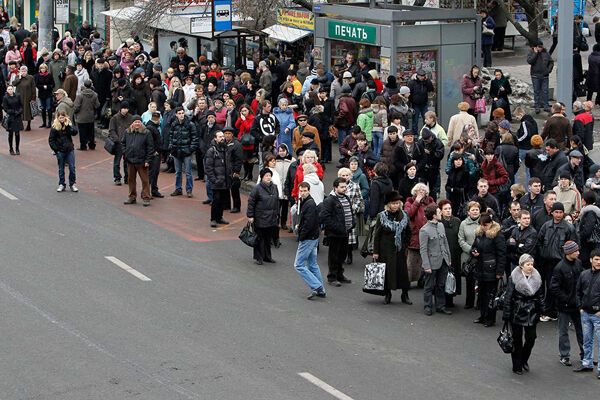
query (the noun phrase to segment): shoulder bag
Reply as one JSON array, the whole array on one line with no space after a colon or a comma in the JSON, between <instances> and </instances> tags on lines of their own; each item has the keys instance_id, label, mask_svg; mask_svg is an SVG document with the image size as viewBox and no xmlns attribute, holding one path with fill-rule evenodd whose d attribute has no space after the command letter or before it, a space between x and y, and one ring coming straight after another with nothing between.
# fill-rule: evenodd
<instances>
[{"instance_id":1,"label":"shoulder bag","mask_svg":"<svg viewBox=\"0 0 600 400\"><path fill-rule=\"evenodd\" d=\"M514 347L513 342L513 336L509 326L509 322L505 321L503 326L497 339L498 344L504 353L508 354L512 353Z\"/></svg>"},{"instance_id":2,"label":"shoulder bag","mask_svg":"<svg viewBox=\"0 0 600 400\"><path fill-rule=\"evenodd\" d=\"M253 224L249 222L248 222L239 235L239 239L245 244L250 247L254 247L256 243L257 239L257 236L254 230Z\"/></svg>"}]
</instances>

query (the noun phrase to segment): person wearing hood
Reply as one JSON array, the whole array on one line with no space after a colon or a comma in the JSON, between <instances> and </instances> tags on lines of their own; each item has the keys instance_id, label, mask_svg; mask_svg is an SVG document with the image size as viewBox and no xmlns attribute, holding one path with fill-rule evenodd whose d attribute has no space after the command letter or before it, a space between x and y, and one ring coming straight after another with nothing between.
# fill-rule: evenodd
<instances>
[{"instance_id":1,"label":"person wearing hood","mask_svg":"<svg viewBox=\"0 0 600 400\"><path fill-rule=\"evenodd\" d=\"M280 98L278 103L278 107L274 107L273 113L279 122L279 132L277 132L277 144L285 144L288 148L292 148L292 135L296 126L294 119L293 110L289 107L288 100L284 98Z\"/></svg>"},{"instance_id":2,"label":"person wearing hood","mask_svg":"<svg viewBox=\"0 0 600 400\"><path fill-rule=\"evenodd\" d=\"M34 77L36 86L38 91L38 96L40 100L41 108L42 125L38 128L49 128L52 123L53 94L54 82L53 78L48 71L48 66L43 62L39 67L38 72Z\"/></svg>"},{"instance_id":3,"label":"person wearing hood","mask_svg":"<svg viewBox=\"0 0 600 400\"><path fill-rule=\"evenodd\" d=\"M513 350L511 354L513 373L520 375L530 370L528 362L537 337L536 328L541 313L542 295L542 280L540 274L534 267L534 257L528 254L523 254L519 260L519 266L513 270L509 278L504 296L503 313L503 321L510 324L513 337Z\"/></svg>"},{"instance_id":4,"label":"person wearing hood","mask_svg":"<svg viewBox=\"0 0 600 400\"><path fill-rule=\"evenodd\" d=\"M277 228L279 203L278 188L272 181L273 171L268 168L264 168L259 172L260 182L252 190L249 195L248 199L247 214L248 222L253 224L257 237L256 243L253 250L253 257L257 265L263 265L264 262L275 263L271 253L271 245Z\"/></svg>"},{"instance_id":5,"label":"person wearing hood","mask_svg":"<svg viewBox=\"0 0 600 400\"><path fill-rule=\"evenodd\" d=\"M64 172L65 164L68 164L69 170L69 186L72 192L78 192L78 189L75 185L76 181L75 158L72 136L77 135L77 130L73 128L67 115L63 112L58 112L55 119L52 123L52 127L49 136L49 143L50 147L57 157L58 165L59 184L56 192L63 192L65 189L65 174Z\"/></svg>"},{"instance_id":6,"label":"person wearing hood","mask_svg":"<svg viewBox=\"0 0 600 400\"><path fill-rule=\"evenodd\" d=\"M402 289L401 302L405 304L411 305L412 303L408 295L408 291L411 284L406 263L406 252L411 236L410 226L406 212L402 210L402 202L398 191L391 191L385 195L384 201L385 205L383 210L377 214L373 229L373 259L377 262L381 262L386 264L386 268L384 290L385 293L384 304L390 304L392 296L392 290Z\"/></svg>"},{"instance_id":7,"label":"person wearing hood","mask_svg":"<svg viewBox=\"0 0 600 400\"><path fill-rule=\"evenodd\" d=\"M27 125L25 131L31 131L31 121L33 118L31 111L30 102L36 100L36 86L34 77L28 74L28 67L22 65L19 70L19 74L18 78L14 80L14 84L16 92L21 98L23 106L23 113L22 115L23 121L27 121Z\"/></svg>"},{"instance_id":8,"label":"person wearing hood","mask_svg":"<svg viewBox=\"0 0 600 400\"><path fill-rule=\"evenodd\" d=\"M568 161L558 168L556 175L553 181L553 185L558 185L560 176L562 174L568 174L572 179L575 186L579 193L583 193L585 184L584 176L583 165L582 166L584 155L578 150L572 150L568 155Z\"/></svg>"},{"instance_id":9,"label":"person wearing hood","mask_svg":"<svg viewBox=\"0 0 600 400\"><path fill-rule=\"evenodd\" d=\"M553 188L553 189L557 196L556 201L563 204L565 214L570 215L575 219L578 216L581 209L581 196L575 185L572 181L571 175L567 172L559 173L558 185Z\"/></svg>"},{"instance_id":10,"label":"person wearing hood","mask_svg":"<svg viewBox=\"0 0 600 400\"><path fill-rule=\"evenodd\" d=\"M355 124L359 126L366 137L368 142L371 143L373 139L372 135L374 120L374 115L373 110L371 107L371 102L365 98L361 98L359 102L359 113Z\"/></svg>"},{"instance_id":11,"label":"person wearing hood","mask_svg":"<svg viewBox=\"0 0 600 400\"><path fill-rule=\"evenodd\" d=\"M65 112L68 117L70 121L73 121L74 111L74 102L68 97L66 92L62 89L58 89L55 93L56 101L56 112Z\"/></svg>"},{"instance_id":12,"label":"person wearing hood","mask_svg":"<svg viewBox=\"0 0 600 400\"><path fill-rule=\"evenodd\" d=\"M304 176L303 182L307 182L311 185L310 190L310 194L318 207L323 201L325 196L324 190L324 186L317 174L316 167L312 164L304 164L302 165ZM280 201L282 198L280 196Z\"/></svg>"},{"instance_id":13,"label":"person wearing hood","mask_svg":"<svg viewBox=\"0 0 600 400\"><path fill-rule=\"evenodd\" d=\"M96 110L100 105L97 93L92 88L92 81L88 79L84 82L84 86L80 94L78 94L74 103L74 111L80 136L80 145L79 150L86 151L89 145L89 150L94 150L96 146L94 125Z\"/></svg>"},{"instance_id":14,"label":"person wearing hood","mask_svg":"<svg viewBox=\"0 0 600 400\"><path fill-rule=\"evenodd\" d=\"M288 173L290 170L290 166L297 160L290 154L288 146L284 143L283 143L278 146L275 169L283 180L283 199L280 203L280 226L282 230L287 230L288 212L291 196L291 190L288 181Z\"/></svg>"},{"instance_id":15,"label":"person wearing hood","mask_svg":"<svg viewBox=\"0 0 600 400\"><path fill-rule=\"evenodd\" d=\"M394 75L390 75L389 77L388 75L387 82L383 90L383 96L389 104L391 96L399 93L399 91L400 87L398 86L396 77Z\"/></svg>"},{"instance_id":16,"label":"person wearing hood","mask_svg":"<svg viewBox=\"0 0 600 400\"><path fill-rule=\"evenodd\" d=\"M57 89L61 88L64 80L65 76L64 76L67 65L66 61L63 59L61 51L59 49L55 49L52 53L51 61L48 64L49 72L52 77L54 81L54 88Z\"/></svg>"},{"instance_id":17,"label":"person wearing hood","mask_svg":"<svg viewBox=\"0 0 600 400\"><path fill-rule=\"evenodd\" d=\"M142 75L138 73L133 75L131 82L131 93L135 106L135 110L134 110L137 115L141 115L147 111L151 93L148 83L144 81Z\"/></svg>"}]
</instances>

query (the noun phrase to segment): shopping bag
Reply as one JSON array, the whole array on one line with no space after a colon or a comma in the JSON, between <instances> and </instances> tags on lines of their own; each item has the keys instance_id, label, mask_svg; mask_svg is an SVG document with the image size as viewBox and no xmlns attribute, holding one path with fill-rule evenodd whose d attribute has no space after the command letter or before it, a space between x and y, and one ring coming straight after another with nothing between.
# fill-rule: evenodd
<instances>
[{"instance_id":1,"label":"shopping bag","mask_svg":"<svg viewBox=\"0 0 600 400\"><path fill-rule=\"evenodd\" d=\"M254 230L252 223L248 222L246 226L244 227L239 235L239 239L245 244L250 247L254 247L256 243L257 239L257 236Z\"/></svg>"},{"instance_id":2,"label":"shopping bag","mask_svg":"<svg viewBox=\"0 0 600 400\"><path fill-rule=\"evenodd\" d=\"M480 97L475 101L475 105L474 112L477 114L482 114L486 113L487 108L486 107L486 102L484 97Z\"/></svg>"},{"instance_id":3,"label":"shopping bag","mask_svg":"<svg viewBox=\"0 0 600 400\"><path fill-rule=\"evenodd\" d=\"M34 118L39 115L40 115L40 107L37 101L38 100L32 100L31 99L30 104L31 117Z\"/></svg>"},{"instance_id":4,"label":"shopping bag","mask_svg":"<svg viewBox=\"0 0 600 400\"><path fill-rule=\"evenodd\" d=\"M445 285L445 293L449 295L453 295L455 293L456 289L456 280L454 274L450 271L448 271L448 273Z\"/></svg>"},{"instance_id":5,"label":"shopping bag","mask_svg":"<svg viewBox=\"0 0 600 400\"><path fill-rule=\"evenodd\" d=\"M504 353L508 354L512 353L514 347L513 344L513 337L507 320L503 326L497 339L498 344Z\"/></svg>"},{"instance_id":6,"label":"shopping bag","mask_svg":"<svg viewBox=\"0 0 600 400\"><path fill-rule=\"evenodd\" d=\"M364 272L364 277L363 292L367 293L381 296L385 295L384 289L385 281L386 264L384 263L373 262L366 265Z\"/></svg>"}]
</instances>

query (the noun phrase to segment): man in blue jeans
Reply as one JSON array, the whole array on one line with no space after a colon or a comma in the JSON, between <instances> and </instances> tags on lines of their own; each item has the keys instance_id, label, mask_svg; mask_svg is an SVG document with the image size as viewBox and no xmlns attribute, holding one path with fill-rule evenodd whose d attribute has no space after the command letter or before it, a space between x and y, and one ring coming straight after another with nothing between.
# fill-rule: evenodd
<instances>
[{"instance_id":1,"label":"man in blue jeans","mask_svg":"<svg viewBox=\"0 0 600 400\"><path fill-rule=\"evenodd\" d=\"M584 355L580 366L573 370L576 372L584 372L593 371L593 347L595 338L600 351L600 250L596 249L592 251L590 256L591 268L584 271L580 274L576 289L576 302L580 311L583 334L583 349ZM598 370L597 378L600 379L600 366Z\"/></svg>"},{"instance_id":2,"label":"man in blue jeans","mask_svg":"<svg viewBox=\"0 0 600 400\"><path fill-rule=\"evenodd\" d=\"M527 57L527 61L530 66L530 73L532 80L534 95L534 106L536 114L540 114L540 109L543 108L546 112L550 112L550 108L548 104L548 97L549 75L551 73L554 66L554 62L549 54L544 47L543 43L539 39L532 48Z\"/></svg>"},{"instance_id":3,"label":"man in blue jeans","mask_svg":"<svg viewBox=\"0 0 600 400\"><path fill-rule=\"evenodd\" d=\"M193 187L192 164L192 156L198 148L199 138L195 124L185 116L185 112L182 106L175 109L176 117L170 127L170 137L169 150L174 158L176 177L175 190L170 196L178 196L182 195L182 167L185 171L186 177L186 193L188 198L193 197L192 193Z\"/></svg>"},{"instance_id":4,"label":"man in blue jeans","mask_svg":"<svg viewBox=\"0 0 600 400\"><path fill-rule=\"evenodd\" d=\"M310 195L310 184L306 182L301 182L298 187L299 203L298 201L299 219L298 225L295 227L298 234L299 244L294 262L295 268L298 273L310 288L310 292L306 299L310 300L316 297L326 298L326 294L323 287L323 281L319 266L317 262L317 249L320 231L319 226L319 216L318 209L314 200Z\"/></svg>"},{"instance_id":5,"label":"man in blue jeans","mask_svg":"<svg viewBox=\"0 0 600 400\"><path fill-rule=\"evenodd\" d=\"M421 116L424 124L425 118L425 114L428 110L428 94L434 90L432 82L427 76L426 72L421 68L419 68L416 73L416 77L408 82L408 87L410 90L410 95L409 99L414 112L412 118L412 122L411 129L418 138L419 133L418 124L419 116Z\"/></svg>"}]
</instances>

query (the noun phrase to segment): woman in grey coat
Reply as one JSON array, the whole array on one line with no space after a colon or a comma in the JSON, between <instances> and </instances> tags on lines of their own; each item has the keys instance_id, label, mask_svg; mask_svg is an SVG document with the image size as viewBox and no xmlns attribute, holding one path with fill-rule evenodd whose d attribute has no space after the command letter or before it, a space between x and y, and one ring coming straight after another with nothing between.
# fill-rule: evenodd
<instances>
[{"instance_id":1,"label":"woman in grey coat","mask_svg":"<svg viewBox=\"0 0 600 400\"><path fill-rule=\"evenodd\" d=\"M254 259L256 264L263 265L264 261L274 263L271 253L271 246L275 233L278 228L279 216L279 193L276 185L271 182L272 176L272 171L268 168L263 168L260 172L260 183L256 185L250 194L248 199L247 214L248 221L253 224L257 235L257 240L254 249Z\"/></svg>"},{"instance_id":2,"label":"woman in grey coat","mask_svg":"<svg viewBox=\"0 0 600 400\"><path fill-rule=\"evenodd\" d=\"M470 257L471 249L476 237L475 231L479 226L479 221L481 206L478 202L472 201L467 204L467 210L468 216L460 224L458 236L458 241L462 251L461 258L461 267ZM474 307L475 299L475 283L474 276L472 275L466 277L466 292L465 309L470 309Z\"/></svg>"},{"instance_id":3,"label":"woman in grey coat","mask_svg":"<svg viewBox=\"0 0 600 400\"><path fill-rule=\"evenodd\" d=\"M65 72L67 64L65 60L62 57L60 49L56 49L52 54L52 58L48 65L50 73L54 81L54 89L57 90L62 87Z\"/></svg>"}]
</instances>

